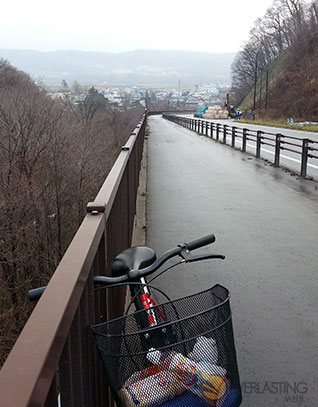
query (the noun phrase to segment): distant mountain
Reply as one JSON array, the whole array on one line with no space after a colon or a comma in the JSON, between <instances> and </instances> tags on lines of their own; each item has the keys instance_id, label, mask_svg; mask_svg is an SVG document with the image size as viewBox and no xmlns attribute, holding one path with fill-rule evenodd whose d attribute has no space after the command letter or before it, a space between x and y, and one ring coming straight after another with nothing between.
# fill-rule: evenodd
<instances>
[{"instance_id":1,"label":"distant mountain","mask_svg":"<svg viewBox=\"0 0 318 407\"><path fill-rule=\"evenodd\" d=\"M130 85L135 84L178 84L179 79L183 84L191 84L212 82L221 83L230 83L230 68L236 53L224 53L220 54L210 53L178 51L139 50L120 53L111 53L76 51L43 52L28 50L18 50L0 49L0 57L8 61L14 66L30 74L35 80L40 79L44 82L51 83L59 83L64 79L68 82L77 81L83 83L101 83Z\"/></svg>"}]
</instances>

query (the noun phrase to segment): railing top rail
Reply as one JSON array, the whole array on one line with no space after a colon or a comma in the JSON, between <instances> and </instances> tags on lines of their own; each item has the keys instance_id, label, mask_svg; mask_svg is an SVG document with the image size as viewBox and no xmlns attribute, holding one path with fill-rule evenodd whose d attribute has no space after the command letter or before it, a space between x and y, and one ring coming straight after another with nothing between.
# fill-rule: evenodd
<instances>
[{"instance_id":1,"label":"railing top rail","mask_svg":"<svg viewBox=\"0 0 318 407\"><path fill-rule=\"evenodd\" d=\"M137 126L130 137L122 148L122 150L103 184L100 189L94 201L97 205L101 204L105 206L106 219L108 217L118 190L125 168L130 156L133 147L136 139L140 131L140 126Z\"/></svg>"}]
</instances>

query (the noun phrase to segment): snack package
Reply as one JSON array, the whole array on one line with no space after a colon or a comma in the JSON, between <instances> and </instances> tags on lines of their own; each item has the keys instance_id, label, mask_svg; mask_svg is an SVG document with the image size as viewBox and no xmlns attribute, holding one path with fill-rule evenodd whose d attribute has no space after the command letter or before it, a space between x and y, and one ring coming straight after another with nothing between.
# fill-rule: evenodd
<instances>
[{"instance_id":1,"label":"snack package","mask_svg":"<svg viewBox=\"0 0 318 407\"><path fill-rule=\"evenodd\" d=\"M127 407L145 407L155 407L179 395L185 391L184 387L172 372L162 371L161 372L134 383L130 385L126 385L120 390L119 395L123 403Z\"/></svg>"}]
</instances>

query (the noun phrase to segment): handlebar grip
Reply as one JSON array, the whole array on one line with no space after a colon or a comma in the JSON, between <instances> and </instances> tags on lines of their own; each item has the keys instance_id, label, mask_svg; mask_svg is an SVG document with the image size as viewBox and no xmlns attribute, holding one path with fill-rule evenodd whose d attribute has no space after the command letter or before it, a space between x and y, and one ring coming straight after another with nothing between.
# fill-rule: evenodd
<instances>
[{"instance_id":1,"label":"handlebar grip","mask_svg":"<svg viewBox=\"0 0 318 407\"><path fill-rule=\"evenodd\" d=\"M190 251L205 246L214 242L215 242L216 239L214 234L210 234L192 241L185 244Z\"/></svg>"},{"instance_id":2,"label":"handlebar grip","mask_svg":"<svg viewBox=\"0 0 318 407\"><path fill-rule=\"evenodd\" d=\"M41 296L46 288L46 286L42 286L44 287L41 287L34 289L28 291L28 299L31 301L37 301Z\"/></svg>"},{"instance_id":3,"label":"handlebar grip","mask_svg":"<svg viewBox=\"0 0 318 407\"><path fill-rule=\"evenodd\" d=\"M95 276L93 280L95 282L93 283L98 283L108 285L117 284L115 283L120 283L128 281L128 276L126 275L122 275L124 276L115 277L97 276Z\"/></svg>"}]
</instances>

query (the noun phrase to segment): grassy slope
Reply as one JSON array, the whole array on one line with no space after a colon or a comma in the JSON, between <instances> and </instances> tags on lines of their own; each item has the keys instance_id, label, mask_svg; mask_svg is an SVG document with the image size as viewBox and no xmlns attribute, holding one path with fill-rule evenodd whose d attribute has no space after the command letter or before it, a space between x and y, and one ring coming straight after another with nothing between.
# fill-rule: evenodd
<instances>
[{"instance_id":1,"label":"grassy slope","mask_svg":"<svg viewBox=\"0 0 318 407\"><path fill-rule=\"evenodd\" d=\"M288 51L286 50L279 56L273 61L269 68L269 88L273 83L283 72L284 63L288 55ZM239 110L247 110L253 107L254 88L252 88L248 94L243 100L240 106L239 105ZM262 98L265 98L265 75L263 75L262 88ZM259 95L260 87L260 80L258 80L257 85L257 90L256 94Z\"/></svg>"},{"instance_id":2,"label":"grassy slope","mask_svg":"<svg viewBox=\"0 0 318 407\"><path fill-rule=\"evenodd\" d=\"M280 121L269 121L263 120L265 121L259 120L254 120L256 121L250 120L240 120L240 123L245 123L249 124L262 125L273 127L279 127L284 128L295 129L301 131L303 131L318 132L318 126L313 125L311 126L295 126L286 124L286 122Z\"/></svg>"}]
</instances>

